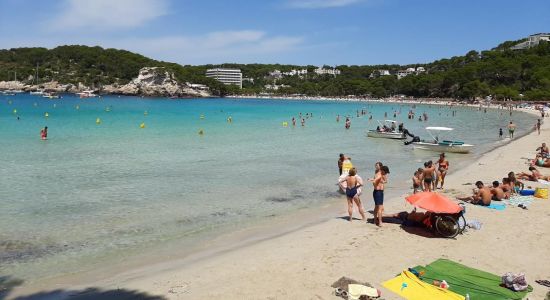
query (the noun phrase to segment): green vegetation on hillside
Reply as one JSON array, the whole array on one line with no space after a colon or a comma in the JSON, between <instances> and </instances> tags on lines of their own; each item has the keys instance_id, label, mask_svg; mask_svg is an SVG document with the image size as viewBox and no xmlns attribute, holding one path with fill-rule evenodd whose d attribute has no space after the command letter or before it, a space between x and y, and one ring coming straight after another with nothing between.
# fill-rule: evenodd
<instances>
[{"instance_id":1,"label":"green vegetation on hillside","mask_svg":"<svg viewBox=\"0 0 550 300\"><path fill-rule=\"evenodd\" d=\"M439 97L463 99L470 99L492 95L498 99L550 100L550 43L543 42L539 45L530 49L518 51L509 50L510 46L521 41L510 41L502 44L491 50L479 52L471 51L464 55L420 65L336 66L342 73L336 77L329 75L316 75L313 71L316 66L305 66L270 64L235 64L191 66L153 60L129 51L82 46L61 46L50 50L43 48L20 48L0 51L0 80L13 80L16 71L18 79L28 83L36 83L33 77L38 63L40 82L55 80L62 83L82 83L89 86L99 87L102 85L115 83L124 84L136 77L140 68L158 66L164 67L174 73L178 81L207 84L215 95L233 94L258 94L266 91L275 94L300 94L312 96L342 96L346 95L384 97L402 94L417 97ZM254 82L244 81L242 91L234 86L227 86L204 76L206 69L213 67L228 67L241 69L245 78L252 78ZM427 71L416 75L410 75L399 80L395 75L388 76L370 77L373 72L380 69L387 70L394 74L400 69L423 66ZM279 79L272 78L267 75L276 69L284 72L294 69L308 69L307 76L286 76ZM265 90L267 84L286 86L277 90Z\"/></svg>"}]
</instances>

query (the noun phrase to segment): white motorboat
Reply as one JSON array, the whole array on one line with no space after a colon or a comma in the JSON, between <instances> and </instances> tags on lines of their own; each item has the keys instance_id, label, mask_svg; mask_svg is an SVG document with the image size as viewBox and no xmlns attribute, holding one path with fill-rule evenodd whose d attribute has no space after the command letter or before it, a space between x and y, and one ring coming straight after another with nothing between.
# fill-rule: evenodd
<instances>
[{"instance_id":1,"label":"white motorboat","mask_svg":"<svg viewBox=\"0 0 550 300\"><path fill-rule=\"evenodd\" d=\"M90 98L97 97L97 95L93 93L95 92L91 90L86 90L75 94L79 95L80 98Z\"/></svg>"},{"instance_id":2,"label":"white motorboat","mask_svg":"<svg viewBox=\"0 0 550 300\"><path fill-rule=\"evenodd\" d=\"M380 125L377 129L368 131L367 134L368 137L378 138L397 139L405 139L406 137L404 132L400 132L397 128L397 125L396 127L397 122L392 120L385 120L383 125L381 121L377 121Z\"/></svg>"},{"instance_id":3,"label":"white motorboat","mask_svg":"<svg viewBox=\"0 0 550 300\"><path fill-rule=\"evenodd\" d=\"M44 98L55 99L59 99L60 97L60 96L54 93L44 93L42 97Z\"/></svg>"},{"instance_id":4,"label":"white motorboat","mask_svg":"<svg viewBox=\"0 0 550 300\"><path fill-rule=\"evenodd\" d=\"M475 145L467 144L461 141L457 141L447 140L439 141L439 132L448 132L454 130L453 128L443 127L427 127L426 130L433 140L431 141L427 141L423 140L419 141L415 141L411 143L415 149L425 150L438 152L461 153L469 153L474 146ZM432 134L433 131L436 134Z\"/></svg>"},{"instance_id":5,"label":"white motorboat","mask_svg":"<svg viewBox=\"0 0 550 300\"><path fill-rule=\"evenodd\" d=\"M43 95L45 94L44 90L37 90L36 91L32 91L31 90L30 95Z\"/></svg>"}]
</instances>

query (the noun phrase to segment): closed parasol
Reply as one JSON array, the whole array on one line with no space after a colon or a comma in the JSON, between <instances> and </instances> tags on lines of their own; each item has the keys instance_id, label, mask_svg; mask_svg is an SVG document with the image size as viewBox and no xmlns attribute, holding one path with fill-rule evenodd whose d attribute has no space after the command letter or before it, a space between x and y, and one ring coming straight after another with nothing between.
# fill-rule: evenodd
<instances>
[{"instance_id":1,"label":"closed parasol","mask_svg":"<svg viewBox=\"0 0 550 300\"><path fill-rule=\"evenodd\" d=\"M430 212L437 213L447 213L451 214L458 213L462 211L462 207L457 204L446 197L438 193L434 192L420 192L407 197L406 200L411 204L416 207L424 209Z\"/></svg>"}]
</instances>

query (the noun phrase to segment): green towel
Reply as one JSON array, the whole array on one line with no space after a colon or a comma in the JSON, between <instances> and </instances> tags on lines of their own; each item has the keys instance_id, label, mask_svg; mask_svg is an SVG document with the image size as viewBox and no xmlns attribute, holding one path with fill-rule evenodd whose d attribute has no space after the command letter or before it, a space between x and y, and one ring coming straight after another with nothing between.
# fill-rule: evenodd
<instances>
[{"instance_id":1,"label":"green towel","mask_svg":"<svg viewBox=\"0 0 550 300\"><path fill-rule=\"evenodd\" d=\"M449 285L451 291L464 296L469 293L470 299L481 300L523 299L533 289L530 285L526 291L519 292L515 292L507 288L502 286L501 277L487 272L465 266L461 264L445 259L439 259L434 262L424 267L420 266L413 268L419 272L425 271L421 279L428 283L433 283L433 280L445 280Z\"/></svg>"}]
</instances>

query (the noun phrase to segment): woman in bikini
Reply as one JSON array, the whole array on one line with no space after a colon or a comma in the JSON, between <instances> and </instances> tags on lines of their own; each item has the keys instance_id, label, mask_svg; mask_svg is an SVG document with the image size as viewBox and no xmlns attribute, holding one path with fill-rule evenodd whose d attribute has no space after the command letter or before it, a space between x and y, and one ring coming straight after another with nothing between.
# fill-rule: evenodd
<instances>
[{"instance_id":1,"label":"woman in bikini","mask_svg":"<svg viewBox=\"0 0 550 300\"><path fill-rule=\"evenodd\" d=\"M445 153L441 153L440 156L440 157L437 163L438 165L438 177L441 184L440 188L443 189L443 187L445 180L446 175L449 167L449 163L448 160L445 159ZM437 188L437 181L436 183L436 190Z\"/></svg>"},{"instance_id":2,"label":"woman in bikini","mask_svg":"<svg viewBox=\"0 0 550 300\"><path fill-rule=\"evenodd\" d=\"M358 177L356 168L350 168L348 175L345 179L347 185L346 189L346 193L348 208L349 220L351 223L352 219L353 207L353 203L355 203L363 220L365 220L365 215L363 207L361 201L359 197L361 193L361 188L363 184L363 181L359 175Z\"/></svg>"}]
</instances>

